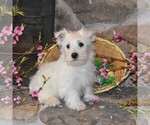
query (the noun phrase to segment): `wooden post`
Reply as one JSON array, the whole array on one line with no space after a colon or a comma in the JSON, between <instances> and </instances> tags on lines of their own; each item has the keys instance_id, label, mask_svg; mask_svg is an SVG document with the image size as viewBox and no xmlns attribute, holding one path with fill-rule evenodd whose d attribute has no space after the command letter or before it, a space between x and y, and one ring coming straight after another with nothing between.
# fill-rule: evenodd
<instances>
[{"instance_id":1,"label":"wooden post","mask_svg":"<svg viewBox=\"0 0 150 125\"><path fill-rule=\"evenodd\" d=\"M42 10L43 26L43 45L46 45L46 43L50 43L51 42L54 35L54 26L55 22L54 24L55 18L55 0L43 0L42 5Z\"/></svg>"}]
</instances>

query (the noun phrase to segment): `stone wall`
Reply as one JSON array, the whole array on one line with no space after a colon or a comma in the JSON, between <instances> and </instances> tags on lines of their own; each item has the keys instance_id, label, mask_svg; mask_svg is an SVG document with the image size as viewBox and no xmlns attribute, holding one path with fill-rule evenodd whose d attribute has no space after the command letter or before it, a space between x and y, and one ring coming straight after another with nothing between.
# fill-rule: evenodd
<instances>
[{"instance_id":1,"label":"stone wall","mask_svg":"<svg viewBox=\"0 0 150 125\"><path fill-rule=\"evenodd\" d=\"M135 0L133 1L134 0L57 0L56 9L56 30L58 30L62 28L63 27L67 28L71 30L75 30L80 28L83 26L85 26L93 29L93 27L101 27L101 24L105 23L110 24L119 24L125 21L126 19L127 18L134 13L137 7Z\"/></svg>"}]
</instances>

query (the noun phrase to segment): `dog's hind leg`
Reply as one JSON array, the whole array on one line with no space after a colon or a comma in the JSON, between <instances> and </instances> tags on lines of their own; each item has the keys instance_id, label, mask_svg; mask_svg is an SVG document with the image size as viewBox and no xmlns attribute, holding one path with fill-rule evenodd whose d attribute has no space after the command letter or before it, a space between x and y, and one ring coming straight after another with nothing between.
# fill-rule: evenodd
<instances>
[{"instance_id":1,"label":"dog's hind leg","mask_svg":"<svg viewBox=\"0 0 150 125\"><path fill-rule=\"evenodd\" d=\"M58 98L54 96L53 95L51 91L49 86L47 85L49 84L45 84L42 89L39 93L38 99L40 103L45 105L49 107L54 107L60 104L60 102Z\"/></svg>"}]
</instances>

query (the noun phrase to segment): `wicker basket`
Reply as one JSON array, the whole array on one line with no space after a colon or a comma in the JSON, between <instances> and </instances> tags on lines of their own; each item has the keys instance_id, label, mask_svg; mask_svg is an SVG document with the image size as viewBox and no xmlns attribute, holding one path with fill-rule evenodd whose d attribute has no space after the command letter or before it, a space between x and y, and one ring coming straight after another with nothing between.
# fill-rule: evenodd
<instances>
[{"instance_id":1,"label":"wicker basket","mask_svg":"<svg viewBox=\"0 0 150 125\"><path fill-rule=\"evenodd\" d=\"M113 59L114 66L113 67L113 71L115 75L115 84L111 85L102 86L97 88L95 88L95 93L101 93L109 90L117 86L128 77L129 73L129 70L127 69L128 65L127 61L128 61L125 56L121 49L117 46L109 41L101 38L97 38L94 42L95 51L96 55L96 59L99 58L106 58ZM42 63L47 62L49 62L54 61L58 59L60 54L59 48L57 44L53 44L45 53L46 53L42 60Z\"/></svg>"}]
</instances>

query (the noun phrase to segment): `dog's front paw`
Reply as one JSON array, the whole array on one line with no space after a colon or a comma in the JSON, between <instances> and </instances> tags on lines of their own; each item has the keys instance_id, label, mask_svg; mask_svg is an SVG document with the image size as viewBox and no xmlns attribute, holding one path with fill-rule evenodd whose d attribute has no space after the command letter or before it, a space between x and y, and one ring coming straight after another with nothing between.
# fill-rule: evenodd
<instances>
[{"instance_id":1,"label":"dog's front paw","mask_svg":"<svg viewBox=\"0 0 150 125\"><path fill-rule=\"evenodd\" d=\"M80 111L86 109L86 105L82 102L81 101L77 102L73 102L67 103L67 106L72 109L75 110Z\"/></svg>"},{"instance_id":2,"label":"dog's front paw","mask_svg":"<svg viewBox=\"0 0 150 125\"><path fill-rule=\"evenodd\" d=\"M49 107L55 107L59 105L60 105L60 103L59 99L58 99L55 97L50 97L46 100L45 100L42 102L41 103Z\"/></svg>"},{"instance_id":3,"label":"dog's front paw","mask_svg":"<svg viewBox=\"0 0 150 125\"><path fill-rule=\"evenodd\" d=\"M100 100L101 99L97 96L95 95L85 95L84 97L84 101L87 102L93 101L94 102L99 102Z\"/></svg>"},{"instance_id":4,"label":"dog's front paw","mask_svg":"<svg viewBox=\"0 0 150 125\"><path fill-rule=\"evenodd\" d=\"M55 107L59 105L60 103L59 99L58 99L55 97L51 97L51 99L50 97L48 101L47 99L46 105L50 107Z\"/></svg>"}]
</instances>

